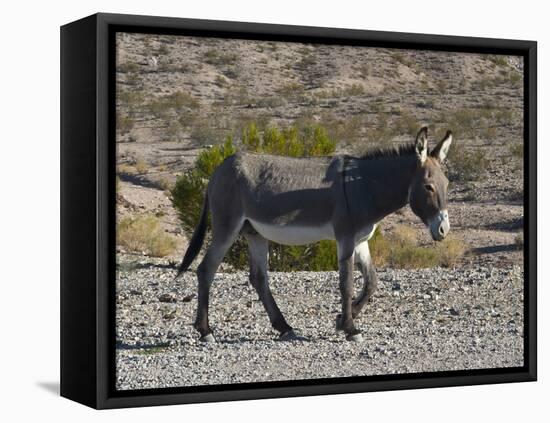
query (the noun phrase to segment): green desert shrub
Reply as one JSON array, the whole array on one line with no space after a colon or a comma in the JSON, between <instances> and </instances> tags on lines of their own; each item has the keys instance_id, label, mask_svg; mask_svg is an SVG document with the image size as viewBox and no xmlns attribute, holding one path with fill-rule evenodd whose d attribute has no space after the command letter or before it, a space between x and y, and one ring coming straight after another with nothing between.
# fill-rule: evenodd
<instances>
[{"instance_id":1,"label":"green desert shrub","mask_svg":"<svg viewBox=\"0 0 550 423\"><path fill-rule=\"evenodd\" d=\"M210 177L218 166L228 157L236 153L236 148L233 144L232 137L227 137L223 145L216 145L209 149L202 151L197 158L195 164L195 170L199 176L206 179Z\"/></svg>"},{"instance_id":2,"label":"green desert shrub","mask_svg":"<svg viewBox=\"0 0 550 423\"><path fill-rule=\"evenodd\" d=\"M203 201L204 193L207 183L198 173L195 168L185 172L176 179L176 183L170 191L172 203L176 210L183 228L188 234L192 233L200 218L201 210Z\"/></svg>"},{"instance_id":3,"label":"green desert shrub","mask_svg":"<svg viewBox=\"0 0 550 423\"><path fill-rule=\"evenodd\" d=\"M298 270L309 271L321 271L338 270L338 264L336 246L336 242L328 240L324 240L313 244L302 246L286 246L278 244L271 244L269 258L269 268L273 271L294 271Z\"/></svg>"},{"instance_id":4,"label":"green desert shrub","mask_svg":"<svg viewBox=\"0 0 550 423\"><path fill-rule=\"evenodd\" d=\"M151 256L162 257L169 255L175 250L176 242L173 237L164 232L157 217L148 214L146 215L132 216L121 219L117 226L117 244L124 247L133 252L144 253Z\"/></svg>"},{"instance_id":5,"label":"green desert shrub","mask_svg":"<svg viewBox=\"0 0 550 423\"><path fill-rule=\"evenodd\" d=\"M323 126L316 124L310 124L302 126L296 126L296 125L281 129L274 126L268 126L261 135L255 123L251 123L243 132L242 142L244 147L249 151L293 157L318 156L322 156L329 155L334 152L336 144L328 135L326 130Z\"/></svg>"}]
</instances>

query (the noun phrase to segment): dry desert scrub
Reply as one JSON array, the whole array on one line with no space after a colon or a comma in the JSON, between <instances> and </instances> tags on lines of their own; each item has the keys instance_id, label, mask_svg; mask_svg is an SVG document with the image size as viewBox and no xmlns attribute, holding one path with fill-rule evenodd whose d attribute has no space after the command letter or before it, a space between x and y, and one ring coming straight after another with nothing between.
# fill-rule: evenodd
<instances>
[{"instance_id":1,"label":"dry desert scrub","mask_svg":"<svg viewBox=\"0 0 550 423\"><path fill-rule=\"evenodd\" d=\"M444 241L424 246L419 244L415 230L406 226L400 225L394 228L387 236L383 235L378 227L369 243L371 250L374 263L377 267L404 268L408 269L417 268L425 268L437 266L447 267L451 267L458 263L464 254L466 250L464 243L450 234Z\"/></svg>"},{"instance_id":2,"label":"dry desert scrub","mask_svg":"<svg viewBox=\"0 0 550 423\"><path fill-rule=\"evenodd\" d=\"M150 215L138 215L140 216L125 217L117 224L117 244L133 252L144 253L150 256L159 257L163 257L172 254L176 247L176 242L174 238L164 232L157 217Z\"/></svg>"}]
</instances>

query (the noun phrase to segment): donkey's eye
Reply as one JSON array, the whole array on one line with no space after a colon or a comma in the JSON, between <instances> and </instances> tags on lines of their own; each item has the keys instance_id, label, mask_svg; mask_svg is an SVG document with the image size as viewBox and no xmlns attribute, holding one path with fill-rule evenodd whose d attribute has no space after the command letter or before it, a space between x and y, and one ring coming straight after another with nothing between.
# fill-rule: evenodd
<instances>
[{"instance_id":1,"label":"donkey's eye","mask_svg":"<svg viewBox=\"0 0 550 423\"><path fill-rule=\"evenodd\" d=\"M433 193L435 192L435 188L433 184L426 184L425 187L425 189L429 192Z\"/></svg>"}]
</instances>

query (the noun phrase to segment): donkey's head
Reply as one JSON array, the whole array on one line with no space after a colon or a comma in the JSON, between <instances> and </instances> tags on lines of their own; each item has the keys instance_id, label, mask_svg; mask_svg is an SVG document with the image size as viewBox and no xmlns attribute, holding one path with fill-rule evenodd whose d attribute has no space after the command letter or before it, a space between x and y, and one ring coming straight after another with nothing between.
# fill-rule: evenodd
<instances>
[{"instance_id":1,"label":"donkey's head","mask_svg":"<svg viewBox=\"0 0 550 423\"><path fill-rule=\"evenodd\" d=\"M449 130L444 137L430 153L428 149L427 128L423 127L416 136L415 149L419 165L416 170L410 188L409 203L413 211L429 228L433 239L437 241L443 240L450 230L450 224L447 209L447 194L448 180L443 172L441 165L445 159L452 141L452 134Z\"/></svg>"}]
</instances>

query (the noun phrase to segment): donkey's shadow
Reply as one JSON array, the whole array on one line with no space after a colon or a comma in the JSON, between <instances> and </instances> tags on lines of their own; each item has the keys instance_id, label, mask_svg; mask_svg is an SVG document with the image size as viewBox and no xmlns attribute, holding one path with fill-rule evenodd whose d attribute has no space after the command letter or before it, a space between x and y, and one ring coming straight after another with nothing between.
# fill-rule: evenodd
<instances>
[{"instance_id":1,"label":"donkey's shadow","mask_svg":"<svg viewBox=\"0 0 550 423\"><path fill-rule=\"evenodd\" d=\"M303 339L292 341L283 341L278 339L274 337L268 337L254 338L243 336L238 338L216 339L217 343L222 344L232 345L245 344L254 344L260 342L269 342L273 341L280 342L295 343L300 344L298 343L304 342L308 343L313 341L310 337L303 337Z\"/></svg>"}]
</instances>

